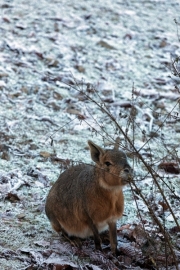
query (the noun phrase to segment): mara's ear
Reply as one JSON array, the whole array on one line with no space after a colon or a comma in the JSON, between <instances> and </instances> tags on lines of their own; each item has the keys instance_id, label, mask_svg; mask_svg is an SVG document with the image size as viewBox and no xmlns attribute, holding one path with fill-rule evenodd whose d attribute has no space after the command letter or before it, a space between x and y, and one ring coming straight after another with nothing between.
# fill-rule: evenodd
<instances>
[{"instance_id":1,"label":"mara's ear","mask_svg":"<svg viewBox=\"0 0 180 270\"><path fill-rule=\"evenodd\" d=\"M100 147L92 142L93 141L88 140L89 148L90 148L91 156L92 160L97 163L99 162L99 158L101 154L102 155L104 154L104 150Z\"/></svg>"}]
</instances>

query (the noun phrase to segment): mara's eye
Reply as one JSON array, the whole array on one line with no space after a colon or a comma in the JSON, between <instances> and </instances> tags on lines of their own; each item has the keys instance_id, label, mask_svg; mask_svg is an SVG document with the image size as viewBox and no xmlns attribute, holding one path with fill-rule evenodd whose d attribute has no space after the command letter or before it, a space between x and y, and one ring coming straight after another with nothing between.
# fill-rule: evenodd
<instances>
[{"instance_id":1,"label":"mara's eye","mask_svg":"<svg viewBox=\"0 0 180 270\"><path fill-rule=\"evenodd\" d=\"M106 163L105 161L106 166L108 166L113 165L111 163L107 161Z\"/></svg>"}]
</instances>

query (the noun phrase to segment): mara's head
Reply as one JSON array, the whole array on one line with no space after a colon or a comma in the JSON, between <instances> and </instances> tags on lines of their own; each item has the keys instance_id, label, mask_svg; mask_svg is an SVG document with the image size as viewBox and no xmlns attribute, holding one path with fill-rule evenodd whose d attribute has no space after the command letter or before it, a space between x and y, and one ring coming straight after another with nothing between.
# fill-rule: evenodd
<instances>
[{"instance_id":1,"label":"mara's head","mask_svg":"<svg viewBox=\"0 0 180 270\"><path fill-rule=\"evenodd\" d=\"M133 171L129 164L127 160L126 154L122 151L118 150L117 148L111 149L104 149L100 147L91 141L89 140L88 142L91 154L92 159L96 164L99 169L100 183L103 187L108 188L114 188L121 187L129 183L132 179L133 175Z\"/></svg>"}]
</instances>

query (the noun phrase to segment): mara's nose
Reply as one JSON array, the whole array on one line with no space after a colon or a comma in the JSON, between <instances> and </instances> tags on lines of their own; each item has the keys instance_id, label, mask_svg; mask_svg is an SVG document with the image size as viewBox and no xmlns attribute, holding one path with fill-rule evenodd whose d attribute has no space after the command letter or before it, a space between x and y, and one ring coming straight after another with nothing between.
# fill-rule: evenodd
<instances>
[{"instance_id":1,"label":"mara's nose","mask_svg":"<svg viewBox=\"0 0 180 270\"><path fill-rule=\"evenodd\" d=\"M133 169L131 168L125 168L124 171L126 174L131 174L132 176L133 172Z\"/></svg>"}]
</instances>

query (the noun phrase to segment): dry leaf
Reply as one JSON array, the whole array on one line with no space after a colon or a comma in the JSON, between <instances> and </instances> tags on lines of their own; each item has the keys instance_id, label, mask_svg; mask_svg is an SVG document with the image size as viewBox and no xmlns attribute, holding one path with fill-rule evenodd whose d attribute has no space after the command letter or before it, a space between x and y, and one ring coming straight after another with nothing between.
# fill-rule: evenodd
<instances>
[{"instance_id":1,"label":"dry leaf","mask_svg":"<svg viewBox=\"0 0 180 270\"><path fill-rule=\"evenodd\" d=\"M40 152L40 156L41 156L45 158L49 158L52 154L48 152L44 151L42 151Z\"/></svg>"},{"instance_id":2,"label":"dry leaf","mask_svg":"<svg viewBox=\"0 0 180 270\"><path fill-rule=\"evenodd\" d=\"M177 163L173 162L164 162L160 163L158 167L161 169L163 169L166 171L164 172L178 174L180 173L180 168L179 168Z\"/></svg>"}]
</instances>

